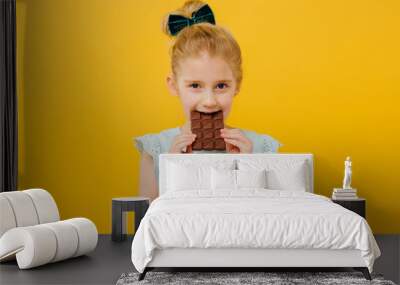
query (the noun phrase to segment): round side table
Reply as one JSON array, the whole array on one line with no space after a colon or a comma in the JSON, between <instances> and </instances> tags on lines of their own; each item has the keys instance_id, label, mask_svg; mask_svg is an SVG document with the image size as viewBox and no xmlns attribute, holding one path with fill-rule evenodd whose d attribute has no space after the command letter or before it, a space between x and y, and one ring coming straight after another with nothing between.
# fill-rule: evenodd
<instances>
[{"instance_id":1,"label":"round side table","mask_svg":"<svg viewBox=\"0 0 400 285\"><path fill-rule=\"evenodd\" d=\"M118 198L112 198L112 241L122 241L126 239L126 212L134 211L135 215L135 233L139 226L140 222L144 216L149 206L150 199L145 197L122 197Z\"/></svg>"}]
</instances>

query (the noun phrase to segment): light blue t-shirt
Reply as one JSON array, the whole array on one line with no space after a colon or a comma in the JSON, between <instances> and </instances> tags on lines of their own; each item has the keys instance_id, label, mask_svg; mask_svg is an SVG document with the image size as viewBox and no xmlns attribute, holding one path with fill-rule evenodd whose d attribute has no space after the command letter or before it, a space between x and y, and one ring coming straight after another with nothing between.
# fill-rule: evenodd
<instances>
[{"instance_id":1,"label":"light blue t-shirt","mask_svg":"<svg viewBox=\"0 0 400 285\"><path fill-rule=\"evenodd\" d=\"M155 175L157 180L157 184L158 186L159 172L159 153L168 153L173 141L174 137L181 133L180 128L177 127L164 130L159 133L151 133L141 136L133 138L134 144L140 152L146 151L153 158ZM253 147L253 153L276 153L279 147L284 146L280 142L268 135L263 134L259 134L253 131L237 128L242 131L246 137L252 141ZM192 151L192 153L226 153L226 151L212 150L213 151L202 150L197 151Z\"/></svg>"}]
</instances>

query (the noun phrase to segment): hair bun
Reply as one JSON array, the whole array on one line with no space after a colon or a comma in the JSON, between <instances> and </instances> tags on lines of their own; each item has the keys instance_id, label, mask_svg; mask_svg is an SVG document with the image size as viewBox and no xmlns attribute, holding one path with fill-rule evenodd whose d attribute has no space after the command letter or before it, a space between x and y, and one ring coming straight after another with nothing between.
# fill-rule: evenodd
<instances>
[{"instance_id":1,"label":"hair bun","mask_svg":"<svg viewBox=\"0 0 400 285\"><path fill-rule=\"evenodd\" d=\"M199 0L187 0L182 7L172 12L166 14L163 19L162 24L162 30L166 35L170 36L174 36L172 32L170 31L168 23L170 15L177 15L182 16L187 18L191 18L193 13L197 11L205 5L208 4L204 2Z\"/></svg>"}]
</instances>

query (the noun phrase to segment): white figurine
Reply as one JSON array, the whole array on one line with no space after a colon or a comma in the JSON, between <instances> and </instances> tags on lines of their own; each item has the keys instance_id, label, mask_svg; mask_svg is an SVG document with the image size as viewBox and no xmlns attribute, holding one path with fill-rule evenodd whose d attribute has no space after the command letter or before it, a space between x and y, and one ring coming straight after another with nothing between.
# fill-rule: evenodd
<instances>
[{"instance_id":1,"label":"white figurine","mask_svg":"<svg viewBox=\"0 0 400 285\"><path fill-rule=\"evenodd\" d=\"M352 163L350 158L349 155L346 159L345 164L344 178L343 183L343 189L352 189L351 185L352 171Z\"/></svg>"}]
</instances>

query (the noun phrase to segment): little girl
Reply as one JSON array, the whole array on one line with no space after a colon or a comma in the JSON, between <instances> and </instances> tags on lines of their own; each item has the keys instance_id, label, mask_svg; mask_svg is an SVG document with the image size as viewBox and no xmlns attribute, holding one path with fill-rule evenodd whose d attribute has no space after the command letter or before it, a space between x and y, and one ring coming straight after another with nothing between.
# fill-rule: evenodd
<instances>
[{"instance_id":1,"label":"little girl","mask_svg":"<svg viewBox=\"0 0 400 285\"><path fill-rule=\"evenodd\" d=\"M167 78L167 84L171 93L180 98L187 121L183 126L164 130L157 134L153 133L134 138L135 145L141 153L140 174L140 194L148 197L152 200L158 196L158 158L160 153L184 153L195 139L195 134L191 133L190 114L192 110L208 113L222 110L225 121L229 114L234 98L239 92L242 79L241 54L239 45L230 33L222 27L215 24L214 15L208 5L198 0L188 1L178 10L167 15L162 23L165 34L176 37L171 50L171 62L172 72ZM267 135L226 125L220 132L226 143L226 153L254 153L275 152L283 144ZM193 151L193 153L210 152L222 152L220 151Z\"/></svg>"}]
</instances>

